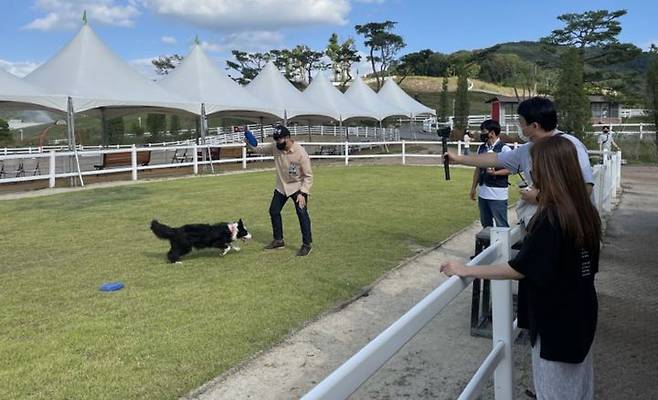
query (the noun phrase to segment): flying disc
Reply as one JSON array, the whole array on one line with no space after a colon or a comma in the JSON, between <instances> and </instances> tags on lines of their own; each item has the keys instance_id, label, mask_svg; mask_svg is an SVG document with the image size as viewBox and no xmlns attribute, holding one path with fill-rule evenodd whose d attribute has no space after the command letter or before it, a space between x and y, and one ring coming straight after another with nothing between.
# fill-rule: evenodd
<instances>
[{"instance_id":1,"label":"flying disc","mask_svg":"<svg viewBox=\"0 0 658 400\"><path fill-rule=\"evenodd\" d=\"M122 289L125 285L121 282L117 281L118 282L111 282L105 283L100 286L99 290L102 291L108 292L115 291Z\"/></svg>"},{"instance_id":2,"label":"flying disc","mask_svg":"<svg viewBox=\"0 0 658 400\"><path fill-rule=\"evenodd\" d=\"M245 130L244 135L250 146L255 147L257 147L258 143L257 139L256 138L251 131L246 131Z\"/></svg>"}]
</instances>

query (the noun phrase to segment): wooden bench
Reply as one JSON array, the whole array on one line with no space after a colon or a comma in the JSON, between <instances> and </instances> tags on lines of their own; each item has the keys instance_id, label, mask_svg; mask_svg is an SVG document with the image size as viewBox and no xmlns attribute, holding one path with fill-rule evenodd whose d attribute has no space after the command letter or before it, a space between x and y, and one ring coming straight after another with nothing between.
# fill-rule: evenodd
<instances>
[{"instance_id":1,"label":"wooden bench","mask_svg":"<svg viewBox=\"0 0 658 400\"><path fill-rule=\"evenodd\" d=\"M103 153L102 164L93 166L99 170L112 166L127 165L132 165L132 152L119 152L117 153ZM138 151L137 154L137 164L144 166L149 165L151 156L151 151Z\"/></svg>"}]
</instances>

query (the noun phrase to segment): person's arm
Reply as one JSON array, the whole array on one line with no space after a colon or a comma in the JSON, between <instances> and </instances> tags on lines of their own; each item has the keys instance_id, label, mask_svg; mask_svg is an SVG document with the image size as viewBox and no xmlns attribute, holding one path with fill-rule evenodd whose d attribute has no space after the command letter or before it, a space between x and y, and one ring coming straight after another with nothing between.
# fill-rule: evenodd
<instances>
[{"instance_id":1,"label":"person's arm","mask_svg":"<svg viewBox=\"0 0 658 400\"><path fill-rule=\"evenodd\" d=\"M490 175L497 176L507 176L511 174L511 173L508 169L504 168L502 169L497 169L499 170L493 169L488 169L487 171Z\"/></svg>"},{"instance_id":2,"label":"person's arm","mask_svg":"<svg viewBox=\"0 0 658 400\"><path fill-rule=\"evenodd\" d=\"M301 162L301 168L300 175L302 180L302 184L300 190L301 193L297 195L297 202L300 207L303 208L306 206L306 200L301 192L307 195L310 194L310 190L313 183L313 176L310 158L304 149L304 151Z\"/></svg>"},{"instance_id":3,"label":"person's arm","mask_svg":"<svg viewBox=\"0 0 658 400\"><path fill-rule=\"evenodd\" d=\"M476 200L476 191L479 181L479 168L475 167L474 170L472 181L471 191L470 192L470 196L471 200Z\"/></svg>"},{"instance_id":4,"label":"person's arm","mask_svg":"<svg viewBox=\"0 0 658 400\"><path fill-rule=\"evenodd\" d=\"M525 276L514 269L507 263L479 266L467 266L462 263L455 261L448 261L441 264L440 271L449 277L455 275L464 278L473 278L495 280L523 279Z\"/></svg>"},{"instance_id":5,"label":"person's arm","mask_svg":"<svg viewBox=\"0 0 658 400\"><path fill-rule=\"evenodd\" d=\"M449 151L444 154L444 157L447 157L450 162L457 164L473 166L480 167L480 168L493 167L497 165L497 153L486 153L474 155L458 155L450 151Z\"/></svg>"},{"instance_id":6,"label":"person's arm","mask_svg":"<svg viewBox=\"0 0 658 400\"><path fill-rule=\"evenodd\" d=\"M256 146L255 147L250 144L245 137L244 141L247 146L254 151L258 152L259 153L271 153L273 148L273 144L271 143L260 143Z\"/></svg>"}]
</instances>

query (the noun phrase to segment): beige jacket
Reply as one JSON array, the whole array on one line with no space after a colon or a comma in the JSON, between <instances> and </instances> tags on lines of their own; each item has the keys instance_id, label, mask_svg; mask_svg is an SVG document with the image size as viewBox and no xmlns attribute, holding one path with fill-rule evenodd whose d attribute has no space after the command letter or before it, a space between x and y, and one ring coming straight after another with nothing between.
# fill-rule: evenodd
<instances>
[{"instance_id":1,"label":"beige jacket","mask_svg":"<svg viewBox=\"0 0 658 400\"><path fill-rule=\"evenodd\" d=\"M313 183L313 175L309 156L304 148L294 141L290 150L280 151L272 143L266 144L261 144L254 149L261 153L267 153L271 152L273 156L277 173L277 177L275 189L286 196L290 196L299 191L310 194L310 190Z\"/></svg>"}]
</instances>

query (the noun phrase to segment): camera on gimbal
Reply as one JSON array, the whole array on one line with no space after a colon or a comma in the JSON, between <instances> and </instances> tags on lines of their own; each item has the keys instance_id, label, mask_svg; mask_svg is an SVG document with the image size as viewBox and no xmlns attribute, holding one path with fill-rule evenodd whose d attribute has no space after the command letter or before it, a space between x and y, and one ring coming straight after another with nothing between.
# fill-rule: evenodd
<instances>
[{"instance_id":1,"label":"camera on gimbal","mask_svg":"<svg viewBox=\"0 0 658 400\"><path fill-rule=\"evenodd\" d=\"M448 139L450 136L451 132L451 128L449 126L447 127L442 127L437 129L437 133L439 137Z\"/></svg>"}]
</instances>

